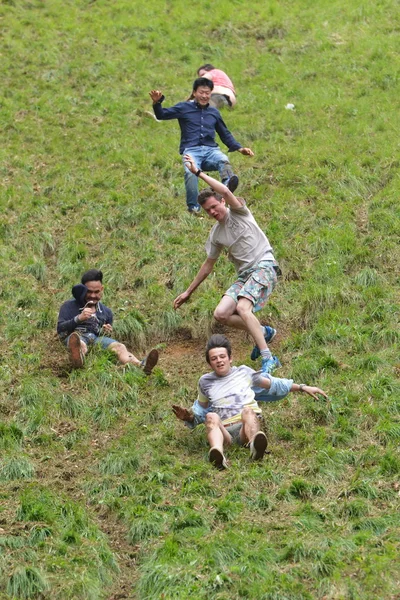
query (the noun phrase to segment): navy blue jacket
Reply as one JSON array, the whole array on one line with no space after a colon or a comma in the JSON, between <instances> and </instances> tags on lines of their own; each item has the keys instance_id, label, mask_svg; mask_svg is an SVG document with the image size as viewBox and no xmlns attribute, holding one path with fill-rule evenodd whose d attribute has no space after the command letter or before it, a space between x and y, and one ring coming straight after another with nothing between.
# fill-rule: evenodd
<instances>
[{"instance_id":1,"label":"navy blue jacket","mask_svg":"<svg viewBox=\"0 0 400 600\"><path fill-rule=\"evenodd\" d=\"M228 148L230 152L235 151L242 147L235 139L226 126L218 110L208 105L203 107L195 101L191 101L181 102L170 108L163 108L161 103L164 99L164 95L159 102L153 104L153 110L158 120L165 120L178 119L181 131L181 139L179 151L181 155L186 148L201 146L219 147L215 140L215 133L217 132L222 141Z\"/></svg>"},{"instance_id":2,"label":"navy blue jacket","mask_svg":"<svg viewBox=\"0 0 400 600\"><path fill-rule=\"evenodd\" d=\"M62 304L59 312L57 326L57 332L60 338L64 339L74 331L77 331L83 334L88 333L92 333L99 336L103 324L113 324L113 314L110 309L100 302L98 302L96 312L92 318L82 322L77 322L75 319L82 311L85 305L85 298L87 290L86 286L80 284L73 287L72 291L75 298L67 301Z\"/></svg>"}]
</instances>

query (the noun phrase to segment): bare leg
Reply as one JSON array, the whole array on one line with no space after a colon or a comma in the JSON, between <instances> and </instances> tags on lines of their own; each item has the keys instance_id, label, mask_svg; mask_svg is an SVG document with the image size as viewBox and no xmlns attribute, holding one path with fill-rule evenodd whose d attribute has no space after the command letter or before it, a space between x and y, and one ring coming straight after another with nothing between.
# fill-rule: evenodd
<instances>
[{"instance_id":1,"label":"bare leg","mask_svg":"<svg viewBox=\"0 0 400 600\"><path fill-rule=\"evenodd\" d=\"M255 412L250 408L247 407L242 410L241 416L243 425L240 434L240 438L243 444L247 444L247 443L252 441L257 432L260 431L260 423L257 417Z\"/></svg>"},{"instance_id":2,"label":"bare leg","mask_svg":"<svg viewBox=\"0 0 400 600\"><path fill-rule=\"evenodd\" d=\"M132 353L128 351L125 345L118 342L114 342L108 346L108 349L117 354L119 361L123 364L131 363L137 366L141 366L141 361L135 357Z\"/></svg>"},{"instance_id":3,"label":"bare leg","mask_svg":"<svg viewBox=\"0 0 400 600\"><path fill-rule=\"evenodd\" d=\"M222 453L224 444L229 445L231 444L232 439L230 435L222 424L220 417L214 413L208 413L205 420L207 440L208 440L210 447L217 447Z\"/></svg>"},{"instance_id":4,"label":"bare leg","mask_svg":"<svg viewBox=\"0 0 400 600\"><path fill-rule=\"evenodd\" d=\"M220 322L234 328L246 331L250 334L260 350L268 350L264 335L264 330L257 318L252 312L253 306L252 302L246 298L239 298L238 304L229 296L224 296L216 308L214 314L215 319Z\"/></svg>"}]
</instances>

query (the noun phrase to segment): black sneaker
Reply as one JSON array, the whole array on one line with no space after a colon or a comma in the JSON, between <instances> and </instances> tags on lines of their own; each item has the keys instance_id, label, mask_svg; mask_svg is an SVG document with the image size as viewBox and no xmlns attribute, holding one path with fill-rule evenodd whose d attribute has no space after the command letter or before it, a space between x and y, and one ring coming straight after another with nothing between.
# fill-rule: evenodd
<instances>
[{"instance_id":1,"label":"black sneaker","mask_svg":"<svg viewBox=\"0 0 400 600\"><path fill-rule=\"evenodd\" d=\"M237 188L239 184L239 179L237 175L233 174L229 179L228 183L227 184L228 189L233 193Z\"/></svg>"},{"instance_id":2,"label":"black sneaker","mask_svg":"<svg viewBox=\"0 0 400 600\"><path fill-rule=\"evenodd\" d=\"M268 441L267 443L267 438L264 432L258 431L250 444L250 456L252 460L261 460L265 453L267 447Z\"/></svg>"},{"instance_id":3,"label":"black sneaker","mask_svg":"<svg viewBox=\"0 0 400 600\"><path fill-rule=\"evenodd\" d=\"M152 349L146 357L141 361L141 365L145 374L148 376L151 374L153 369L156 365L158 361L159 355L158 351L156 349Z\"/></svg>"},{"instance_id":4,"label":"black sneaker","mask_svg":"<svg viewBox=\"0 0 400 600\"><path fill-rule=\"evenodd\" d=\"M224 455L218 448L214 447L210 449L209 454L209 462L219 470L223 470L227 468L227 463Z\"/></svg>"}]
</instances>

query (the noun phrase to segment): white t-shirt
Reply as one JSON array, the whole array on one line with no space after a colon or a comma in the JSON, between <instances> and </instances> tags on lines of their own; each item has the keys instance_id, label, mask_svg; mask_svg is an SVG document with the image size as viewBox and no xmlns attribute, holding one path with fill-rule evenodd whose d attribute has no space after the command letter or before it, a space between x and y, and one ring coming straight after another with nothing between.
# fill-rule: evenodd
<instances>
[{"instance_id":1,"label":"white t-shirt","mask_svg":"<svg viewBox=\"0 0 400 600\"><path fill-rule=\"evenodd\" d=\"M228 252L228 258L234 265L238 274L239 274L255 266L262 260L271 261L275 261L274 257L272 247L268 239L257 223L251 212L244 203L242 207L238 208L228 208L227 214L223 222L215 224L210 233L205 247L208 258L214 259L218 258L223 248L227 248Z\"/></svg>"},{"instance_id":2,"label":"white t-shirt","mask_svg":"<svg viewBox=\"0 0 400 600\"><path fill-rule=\"evenodd\" d=\"M246 407L251 407L257 414L262 412L255 400L255 396L254 392L251 388L259 385L263 373L255 371L249 367L242 365L238 367L232 367L227 376L218 376L213 372L203 375L200 379L198 385L199 398L197 399L202 403L209 403L209 407L214 412L219 415L223 423L235 423L241 421L241 411Z\"/></svg>"}]
</instances>

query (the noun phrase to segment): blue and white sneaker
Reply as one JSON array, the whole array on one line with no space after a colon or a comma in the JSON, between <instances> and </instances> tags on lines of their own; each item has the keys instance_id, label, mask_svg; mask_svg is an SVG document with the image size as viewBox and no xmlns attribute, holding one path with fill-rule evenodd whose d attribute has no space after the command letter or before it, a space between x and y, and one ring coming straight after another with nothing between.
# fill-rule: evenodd
<instances>
[{"instance_id":1,"label":"blue and white sneaker","mask_svg":"<svg viewBox=\"0 0 400 600\"><path fill-rule=\"evenodd\" d=\"M267 344L273 340L276 335L277 331L273 328L269 326L264 326L264 338ZM251 360L256 360L259 358L261 354L259 349L257 345L252 349L251 356L250 355Z\"/></svg>"},{"instance_id":2,"label":"blue and white sneaker","mask_svg":"<svg viewBox=\"0 0 400 600\"><path fill-rule=\"evenodd\" d=\"M272 356L271 358L267 358L263 359L262 360L261 372L270 374L276 369L282 366L279 360L276 356Z\"/></svg>"},{"instance_id":3,"label":"blue and white sneaker","mask_svg":"<svg viewBox=\"0 0 400 600\"><path fill-rule=\"evenodd\" d=\"M188 208L188 212L191 214L198 216L200 216L202 211L200 205L195 206L190 208Z\"/></svg>"}]
</instances>

